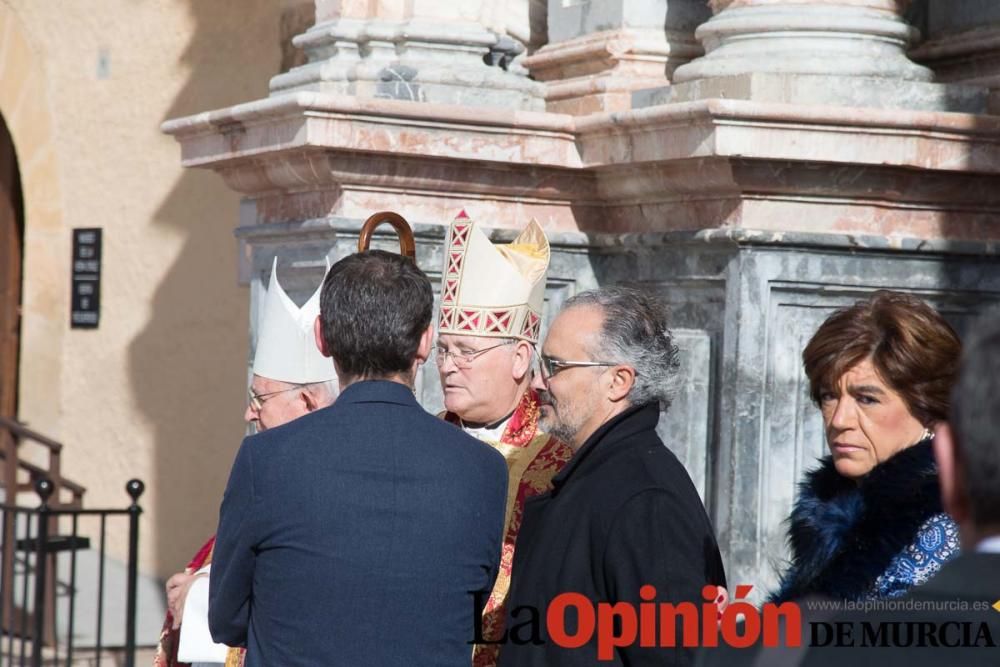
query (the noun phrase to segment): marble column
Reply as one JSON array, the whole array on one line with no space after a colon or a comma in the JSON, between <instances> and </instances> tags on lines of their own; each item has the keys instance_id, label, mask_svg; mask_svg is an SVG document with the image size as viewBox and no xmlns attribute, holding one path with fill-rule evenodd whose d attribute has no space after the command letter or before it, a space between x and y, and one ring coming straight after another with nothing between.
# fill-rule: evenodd
<instances>
[{"instance_id":1,"label":"marble column","mask_svg":"<svg viewBox=\"0 0 1000 667\"><path fill-rule=\"evenodd\" d=\"M803 105L986 113L990 110L989 93L984 87L933 83L934 71L909 59L907 49L919 39L919 31L902 18L911 0L711 0L712 18L698 27L695 34L704 47L705 55L677 68L670 87L637 92L633 100L634 107L707 99L737 99Z\"/></svg>"},{"instance_id":2,"label":"marble column","mask_svg":"<svg viewBox=\"0 0 1000 667\"><path fill-rule=\"evenodd\" d=\"M604 111L622 111L630 108L632 91L667 84L678 66L701 54L702 50L694 36L694 29L710 16L705 0L596 0L584 3L569 3L562 0L548 0L548 44L523 60L533 77L546 83L546 101L548 111L578 115Z\"/></svg>"},{"instance_id":3,"label":"marble column","mask_svg":"<svg viewBox=\"0 0 1000 667\"><path fill-rule=\"evenodd\" d=\"M292 41L307 53L308 63L271 79L271 95L300 91L322 92L364 98L377 98L512 109L541 110L544 106L542 85L530 80L523 70L509 65L525 46L508 36L500 0L380 0L374 3L363 0L316 0L316 25Z\"/></svg>"},{"instance_id":4,"label":"marble column","mask_svg":"<svg viewBox=\"0 0 1000 667\"><path fill-rule=\"evenodd\" d=\"M918 32L904 21L901 15L911 0L711 0L714 17L697 28L696 36L705 47L706 55L677 70L674 77L677 82L713 77L753 73L813 74L888 78L928 82L934 76L930 70L907 59L906 49L918 37Z\"/></svg>"}]
</instances>

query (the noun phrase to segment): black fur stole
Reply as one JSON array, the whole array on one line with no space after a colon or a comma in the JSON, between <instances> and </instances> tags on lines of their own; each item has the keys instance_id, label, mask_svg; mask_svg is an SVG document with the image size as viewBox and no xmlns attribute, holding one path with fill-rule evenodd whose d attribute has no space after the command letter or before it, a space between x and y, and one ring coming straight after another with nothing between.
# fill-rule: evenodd
<instances>
[{"instance_id":1,"label":"black fur stole","mask_svg":"<svg viewBox=\"0 0 1000 667\"><path fill-rule=\"evenodd\" d=\"M919 528L929 517L942 511L937 470L930 438L901 451L877 466L858 483L836 472L831 456L824 457L819 468L808 473L800 486L800 493L789 519L788 541L792 552L791 564L781 579L779 590L770 600L780 602L814 594L836 599L861 599L872 589L875 581L889 566L893 558L914 541Z\"/></svg>"}]
</instances>

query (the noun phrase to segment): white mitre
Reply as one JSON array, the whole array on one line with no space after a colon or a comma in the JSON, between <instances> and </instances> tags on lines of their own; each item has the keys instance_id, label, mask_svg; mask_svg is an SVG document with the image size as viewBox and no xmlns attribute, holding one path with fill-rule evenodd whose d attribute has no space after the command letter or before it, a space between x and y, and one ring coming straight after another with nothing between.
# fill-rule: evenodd
<instances>
[{"instance_id":1,"label":"white mitre","mask_svg":"<svg viewBox=\"0 0 1000 667\"><path fill-rule=\"evenodd\" d=\"M549 243L540 225L533 219L511 244L493 244L485 233L462 211L451 225L445 247L441 305L438 326L438 333L521 339L534 343L538 341L545 294L545 280L550 258Z\"/></svg>"},{"instance_id":2,"label":"white mitre","mask_svg":"<svg viewBox=\"0 0 1000 667\"><path fill-rule=\"evenodd\" d=\"M302 384L335 380L336 375L332 359L321 354L316 344L314 334L314 322L320 311L320 296L323 282L304 305L300 308L290 299L278 282L277 273L277 258L275 258L258 328L258 335L253 367L253 373L262 377L293 384Z\"/></svg>"}]
</instances>

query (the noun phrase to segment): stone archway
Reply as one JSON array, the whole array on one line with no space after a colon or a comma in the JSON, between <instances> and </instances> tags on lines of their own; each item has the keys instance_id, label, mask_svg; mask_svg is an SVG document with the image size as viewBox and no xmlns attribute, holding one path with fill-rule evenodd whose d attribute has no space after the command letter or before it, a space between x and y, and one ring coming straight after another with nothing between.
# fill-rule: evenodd
<instances>
[{"instance_id":1,"label":"stone archway","mask_svg":"<svg viewBox=\"0 0 1000 667\"><path fill-rule=\"evenodd\" d=\"M33 47L28 33L14 11L4 3L0 3L0 112L9 134L20 177L23 223L21 239L20 346L17 399L18 416L43 432L57 436L61 386L61 361L64 335L68 326L70 239L64 228L55 139L43 65L44 59Z\"/></svg>"}]
</instances>

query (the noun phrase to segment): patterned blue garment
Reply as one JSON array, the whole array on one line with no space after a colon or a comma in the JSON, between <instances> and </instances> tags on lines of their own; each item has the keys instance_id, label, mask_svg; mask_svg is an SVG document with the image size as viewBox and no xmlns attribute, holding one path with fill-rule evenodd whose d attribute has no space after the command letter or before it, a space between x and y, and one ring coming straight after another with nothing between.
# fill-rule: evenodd
<instances>
[{"instance_id":1,"label":"patterned blue garment","mask_svg":"<svg viewBox=\"0 0 1000 667\"><path fill-rule=\"evenodd\" d=\"M960 551L958 531L958 526L947 513L939 513L928 518L920 527L914 541L894 558L887 569L876 579L873 590L869 594L869 599L888 599L902 597L911 587L925 583L937 573L943 564L957 555Z\"/></svg>"}]
</instances>

